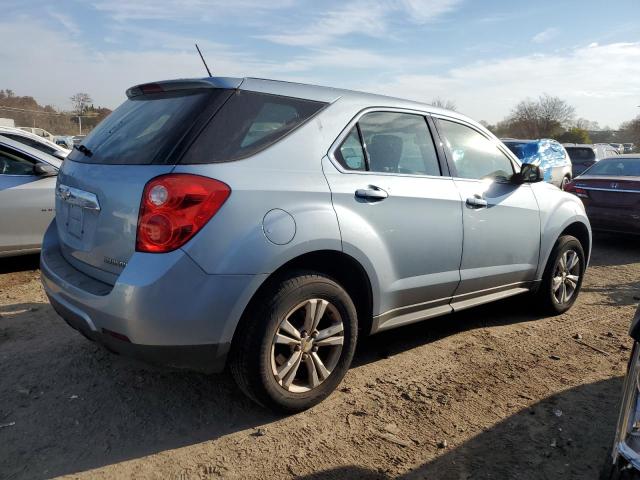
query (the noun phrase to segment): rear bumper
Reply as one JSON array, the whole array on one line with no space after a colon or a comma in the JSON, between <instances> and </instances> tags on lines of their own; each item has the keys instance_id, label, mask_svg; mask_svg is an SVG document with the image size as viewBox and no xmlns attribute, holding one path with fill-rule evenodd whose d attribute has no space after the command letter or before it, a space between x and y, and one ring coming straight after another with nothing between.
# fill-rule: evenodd
<instances>
[{"instance_id":1,"label":"rear bumper","mask_svg":"<svg viewBox=\"0 0 640 480\"><path fill-rule=\"evenodd\" d=\"M53 307L71 326L93 340L116 352L152 362L210 372L220 371L224 366L235 328L248 302L264 279L264 275L208 275L186 254L180 250L164 254L135 254L113 286L98 281L77 270L61 256L55 224L45 234L40 262L42 283Z\"/></svg>"},{"instance_id":2,"label":"rear bumper","mask_svg":"<svg viewBox=\"0 0 640 480\"><path fill-rule=\"evenodd\" d=\"M636 235L640 235L640 211L636 210L622 210L611 208L586 207L586 211L593 230L606 231Z\"/></svg>"}]
</instances>

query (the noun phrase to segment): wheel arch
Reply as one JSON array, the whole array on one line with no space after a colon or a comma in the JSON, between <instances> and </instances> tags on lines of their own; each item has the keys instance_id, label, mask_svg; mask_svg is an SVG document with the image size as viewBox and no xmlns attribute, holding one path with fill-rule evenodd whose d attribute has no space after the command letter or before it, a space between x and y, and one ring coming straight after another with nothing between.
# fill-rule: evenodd
<instances>
[{"instance_id":1,"label":"wheel arch","mask_svg":"<svg viewBox=\"0 0 640 480\"><path fill-rule=\"evenodd\" d=\"M341 251L335 250L317 250L302 254L287 261L266 277L256 290L247 304L234 331L232 338L232 344L235 340L237 332L242 322L246 320L247 314L266 289L289 272L300 270L314 271L331 277L345 289L354 302L358 316L358 328L364 335L368 335L372 329L373 311L373 295L371 282L366 270L355 258Z\"/></svg>"}]
</instances>

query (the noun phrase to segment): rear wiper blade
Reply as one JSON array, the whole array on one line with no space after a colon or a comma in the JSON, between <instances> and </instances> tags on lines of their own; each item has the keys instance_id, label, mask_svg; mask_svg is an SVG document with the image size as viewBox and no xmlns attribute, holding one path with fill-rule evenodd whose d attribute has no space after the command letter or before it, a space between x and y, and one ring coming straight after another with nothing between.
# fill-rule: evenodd
<instances>
[{"instance_id":1,"label":"rear wiper blade","mask_svg":"<svg viewBox=\"0 0 640 480\"><path fill-rule=\"evenodd\" d=\"M74 148L76 149L88 157L90 157L94 154L93 153L90 149L83 145L74 145L73 149Z\"/></svg>"}]
</instances>

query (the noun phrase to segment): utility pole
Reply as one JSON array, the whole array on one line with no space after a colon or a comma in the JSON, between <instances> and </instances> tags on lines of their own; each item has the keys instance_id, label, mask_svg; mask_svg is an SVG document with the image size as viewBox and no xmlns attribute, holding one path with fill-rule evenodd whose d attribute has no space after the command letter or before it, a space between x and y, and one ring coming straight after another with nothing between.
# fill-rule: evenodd
<instances>
[{"instance_id":1,"label":"utility pole","mask_svg":"<svg viewBox=\"0 0 640 480\"><path fill-rule=\"evenodd\" d=\"M78 115L79 127L79 135L82 135L82 120L81 122L82 115Z\"/></svg>"}]
</instances>

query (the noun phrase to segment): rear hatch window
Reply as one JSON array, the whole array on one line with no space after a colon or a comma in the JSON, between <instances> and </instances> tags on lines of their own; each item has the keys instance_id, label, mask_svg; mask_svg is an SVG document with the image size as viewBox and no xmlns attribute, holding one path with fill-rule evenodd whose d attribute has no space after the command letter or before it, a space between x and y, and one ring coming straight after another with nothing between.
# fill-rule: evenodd
<instances>
[{"instance_id":1,"label":"rear hatch window","mask_svg":"<svg viewBox=\"0 0 640 480\"><path fill-rule=\"evenodd\" d=\"M595 153L592 148L578 147L565 147L569 156L571 160L572 164L576 165L587 164L592 164L595 160Z\"/></svg>"},{"instance_id":2,"label":"rear hatch window","mask_svg":"<svg viewBox=\"0 0 640 480\"><path fill-rule=\"evenodd\" d=\"M92 131L83 141L81 147L76 147L68 158L76 162L112 165L175 164L177 160L173 154L178 144L196 122L207 106L216 100L225 100L230 94L228 90L216 89L198 89L142 95L128 99Z\"/></svg>"}]
</instances>

